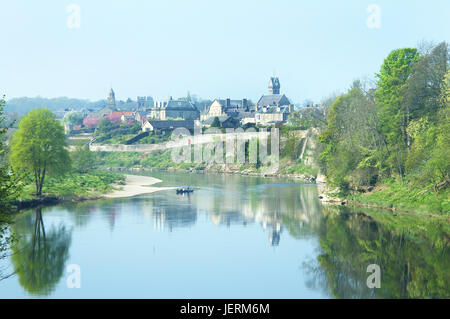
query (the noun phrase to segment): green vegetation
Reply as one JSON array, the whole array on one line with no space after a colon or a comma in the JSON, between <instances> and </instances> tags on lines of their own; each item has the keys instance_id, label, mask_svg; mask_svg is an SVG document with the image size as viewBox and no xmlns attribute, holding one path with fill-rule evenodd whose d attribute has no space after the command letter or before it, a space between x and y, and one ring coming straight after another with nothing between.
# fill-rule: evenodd
<instances>
[{"instance_id":1,"label":"green vegetation","mask_svg":"<svg viewBox=\"0 0 450 319\"><path fill-rule=\"evenodd\" d=\"M111 123L108 118L103 118L99 123L97 128L94 134L97 143L106 144L123 144L137 135L141 130L141 125L137 122L130 126L127 124L122 122L117 124Z\"/></svg>"},{"instance_id":2,"label":"green vegetation","mask_svg":"<svg viewBox=\"0 0 450 319\"><path fill-rule=\"evenodd\" d=\"M97 159L99 168L105 169L114 168L139 168L165 170L170 169L193 170L201 170L222 171L224 168L221 164L204 162L200 163L189 163L185 162L177 163L173 161L171 156L172 150L147 153L131 152L96 152ZM299 157L303 147L303 143L298 131L293 129L289 129L282 133L282 138L284 141L281 150L280 168L279 173L293 175L305 175L311 177L316 177L318 170L317 165L306 164ZM254 140L245 142L245 150L246 164L227 164L227 170L258 174L263 172L261 163L249 163L249 151L252 144L259 148L258 140ZM152 144L153 142L162 143L170 139L170 135L154 135L152 134L142 139L137 143ZM194 159L193 148L191 159ZM268 147L270 151L270 139ZM205 145L203 151L206 152Z\"/></svg>"},{"instance_id":3,"label":"green vegetation","mask_svg":"<svg viewBox=\"0 0 450 319\"><path fill-rule=\"evenodd\" d=\"M393 179L389 179L384 181L383 185L368 194L355 194L348 196L351 200L362 203L366 205L371 206L409 210L428 212L435 212L450 213L450 190L448 188L438 192L428 192L414 183L408 183L404 181L397 181Z\"/></svg>"},{"instance_id":4,"label":"green vegetation","mask_svg":"<svg viewBox=\"0 0 450 319\"><path fill-rule=\"evenodd\" d=\"M308 134L308 138L301 138L299 135L299 129L301 128L295 126L291 123L281 129L280 161L279 165L281 174L286 174L303 175L316 178L318 174L319 168L316 159L320 150L321 149L315 146L317 143L317 136L313 134ZM314 148L310 146L314 144ZM305 160L309 157L309 161ZM303 156L301 159L302 153L303 151Z\"/></svg>"},{"instance_id":5,"label":"green vegetation","mask_svg":"<svg viewBox=\"0 0 450 319\"><path fill-rule=\"evenodd\" d=\"M159 135L154 133L155 132L149 132L149 136L147 136L141 139L134 144L157 144L166 142L171 140L170 135L166 135L162 134Z\"/></svg>"},{"instance_id":6,"label":"green vegetation","mask_svg":"<svg viewBox=\"0 0 450 319\"><path fill-rule=\"evenodd\" d=\"M76 125L82 125L83 123L83 115L81 112L71 111L73 112L66 113L63 119L63 122L66 123L70 123L75 126Z\"/></svg>"},{"instance_id":7,"label":"green vegetation","mask_svg":"<svg viewBox=\"0 0 450 319\"><path fill-rule=\"evenodd\" d=\"M284 128L289 128L291 127L296 129L305 130L310 128L315 127L319 128L326 127L327 124L326 119L326 114L327 108L323 107L327 105L327 101L325 101L322 107L309 107L303 108L290 114L288 123Z\"/></svg>"},{"instance_id":8,"label":"green vegetation","mask_svg":"<svg viewBox=\"0 0 450 319\"><path fill-rule=\"evenodd\" d=\"M72 166L73 171L77 173L84 174L96 168L98 163L96 157L95 153L91 152L89 148L89 145L82 142L80 142L75 146L75 150L71 152Z\"/></svg>"},{"instance_id":9,"label":"green vegetation","mask_svg":"<svg viewBox=\"0 0 450 319\"><path fill-rule=\"evenodd\" d=\"M172 161L171 154L171 150L163 152L163 151L154 152L147 154L132 152L116 152L112 153L108 152L98 152L98 163L100 167L105 168L142 168L166 170L171 168L182 169L201 169L205 167L201 164L189 163L176 163Z\"/></svg>"},{"instance_id":10,"label":"green vegetation","mask_svg":"<svg viewBox=\"0 0 450 319\"><path fill-rule=\"evenodd\" d=\"M48 196L67 199L75 199L98 196L114 189L112 184L124 184L124 176L116 173L96 171L97 163L97 156L89 150L86 144L78 144L73 152L69 153L66 149L66 140L62 126L53 113L47 109L36 109L29 112L21 121L18 129L13 135L11 141L11 152L4 143L6 129L2 115L4 101L0 100L0 205L2 212L0 216L0 223L8 220L7 214L2 214L12 202L32 200L36 197L42 199Z\"/></svg>"},{"instance_id":11,"label":"green vegetation","mask_svg":"<svg viewBox=\"0 0 450 319\"><path fill-rule=\"evenodd\" d=\"M280 171L281 174L289 174L302 175L306 175L314 177L317 176L318 171L317 167L310 166L303 163L299 160L301 162L298 164L293 166L289 166L282 169Z\"/></svg>"},{"instance_id":12,"label":"green vegetation","mask_svg":"<svg viewBox=\"0 0 450 319\"><path fill-rule=\"evenodd\" d=\"M450 163L450 146L449 55L447 43L441 43L433 48L429 53L421 54L415 49L411 48L395 50L386 58L377 77L378 81L375 89L368 89L361 81L356 81L348 92L338 97L331 106L328 115L328 125L319 138L324 148L320 155L321 164L326 173L330 184L339 188L343 194L357 193L371 186L387 184L386 187L376 187L384 190L378 194L354 195L353 199L369 203L382 203L403 207L425 207L434 211L448 213L448 203L445 199L448 194Z\"/></svg>"},{"instance_id":13,"label":"green vegetation","mask_svg":"<svg viewBox=\"0 0 450 319\"><path fill-rule=\"evenodd\" d=\"M78 144L74 151L70 152L72 167L66 167L64 174L53 175L48 177L42 189L42 194L46 196L67 199L75 199L96 197L114 190L113 184L120 185L124 185L125 181L124 175L119 173L102 171L96 170L99 164L97 155L89 150L88 146L84 144ZM33 198L33 182L29 175L23 175L21 181L25 184L18 198L20 200L28 200Z\"/></svg>"},{"instance_id":14,"label":"green vegetation","mask_svg":"<svg viewBox=\"0 0 450 319\"><path fill-rule=\"evenodd\" d=\"M5 102L4 98L0 98L0 213L3 211L11 200L17 193L20 189L21 184L16 175L11 172L7 156L8 149L5 144L6 140L7 126L5 117L4 117L3 113ZM0 225L2 221L2 214L0 214Z\"/></svg>"},{"instance_id":15,"label":"green vegetation","mask_svg":"<svg viewBox=\"0 0 450 319\"><path fill-rule=\"evenodd\" d=\"M49 98L35 97L33 98L23 97L20 98L14 98L9 100L6 104L6 111L11 111L18 112L22 114L26 114L31 110L35 108L48 108L53 111L60 111L65 109L69 107L75 109L79 110L84 109L97 109L102 107L106 105L106 100L101 100L93 102L87 100L68 98L67 97Z\"/></svg>"},{"instance_id":16,"label":"green vegetation","mask_svg":"<svg viewBox=\"0 0 450 319\"><path fill-rule=\"evenodd\" d=\"M92 198L112 191L115 189L112 184L124 185L125 181L125 177L121 174L112 172L98 171L90 171L87 173L79 173L73 172L62 175L49 177L46 182L42 190L42 195L67 199ZM33 187L32 183L28 183L24 188L19 198L21 200L33 199Z\"/></svg>"},{"instance_id":17,"label":"green vegetation","mask_svg":"<svg viewBox=\"0 0 450 319\"><path fill-rule=\"evenodd\" d=\"M3 97L0 100L0 261L6 257L10 246L14 239L8 232L9 227L12 222L12 218L8 211L10 201L15 198L16 194L20 191L20 181L18 181L16 176L11 173L7 157L6 136L8 125L6 124L6 120L3 113L5 101ZM3 273L4 269L0 269L0 280L7 278L10 274Z\"/></svg>"},{"instance_id":18,"label":"green vegetation","mask_svg":"<svg viewBox=\"0 0 450 319\"><path fill-rule=\"evenodd\" d=\"M12 167L15 172L29 173L33 175L36 192L36 196L41 196L46 175L57 175L66 171L67 167L70 167L70 158L68 152L65 148L67 146L63 128L51 111L47 109L34 109L27 114L21 121L18 129L13 135L11 143L11 151L10 160Z\"/></svg>"}]
</instances>

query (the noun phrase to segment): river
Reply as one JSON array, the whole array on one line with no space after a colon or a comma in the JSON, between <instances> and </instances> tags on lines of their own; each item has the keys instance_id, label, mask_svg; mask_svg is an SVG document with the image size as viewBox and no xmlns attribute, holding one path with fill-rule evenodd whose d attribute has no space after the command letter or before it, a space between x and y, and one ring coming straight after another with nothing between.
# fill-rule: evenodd
<instances>
[{"instance_id":1,"label":"river","mask_svg":"<svg viewBox=\"0 0 450 319\"><path fill-rule=\"evenodd\" d=\"M192 186L196 191L191 195L177 195L172 189L136 197L67 204L31 210L19 214L8 233L14 239L3 253L0 268L0 298L429 298L448 298L450 294L448 236L438 225L434 225L419 238L410 232L398 232L377 221L364 212L343 207L326 207L319 202L317 185L303 184L285 179L263 178L228 175L155 172L149 174L164 181L156 186ZM367 283L367 267L372 264L380 265L380 288L368 288ZM70 288L75 268L80 288Z\"/></svg>"}]
</instances>

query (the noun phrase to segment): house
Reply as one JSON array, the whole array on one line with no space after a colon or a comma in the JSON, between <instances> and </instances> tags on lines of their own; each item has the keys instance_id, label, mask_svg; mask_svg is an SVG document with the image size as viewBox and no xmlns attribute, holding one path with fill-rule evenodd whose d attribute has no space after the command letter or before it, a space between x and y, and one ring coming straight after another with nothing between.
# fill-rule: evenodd
<instances>
[{"instance_id":1,"label":"house","mask_svg":"<svg viewBox=\"0 0 450 319\"><path fill-rule=\"evenodd\" d=\"M194 125L194 120L146 120L142 125L142 132L153 132L156 134L167 134L171 132L177 128L185 128L193 132L195 124Z\"/></svg>"},{"instance_id":2,"label":"house","mask_svg":"<svg viewBox=\"0 0 450 319\"><path fill-rule=\"evenodd\" d=\"M262 125L272 125L278 123L285 123L293 109L293 105L290 101L284 94L280 94L280 83L278 77L271 77L269 83L269 94L261 97L257 103L255 109L255 123Z\"/></svg>"},{"instance_id":3,"label":"house","mask_svg":"<svg viewBox=\"0 0 450 319\"><path fill-rule=\"evenodd\" d=\"M232 100L228 98L224 100L218 99L214 100L205 113L201 115L201 120L204 121L208 120L210 118L228 116L239 119L245 118L245 113L251 113L255 111L251 109L251 104L248 99L236 100Z\"/></svg>"},{"instance_id":4,"label":"house","mask_svg":"<svg viewBox=\"0 0 450 319\"><path fill-rule=\"evenodd\" d=\"M107 105L105 106L95 113L95 116L98 117L102 118L111 113L116 111L116 109L115 107L113 108Z\"/></svg>"},{"instance_id":5,"label":"house","mask_svg":"<svg viewBox=\"0 0 450 319\"><path fill-rule=\"evenodd\" d=\"M149 110L154 106L154 101L152 97L150 96L138 96L137 99L137 109L142 111Z\"/></svg>"},{"instance_id":6,"label":"house","mask_svg":"<svg viewBox=\"0 0 450 319\"><path fill-rule=\"evenodd\" d=\"M200 113L196 107L190 101L181 99L177 100L174 100L170 97L168 101L156 101L151 111L150 117L156 119L161 120L176 119L191 120L195 120L200 118Z\"/></svg>"},{"instance_id":7,"label":"house","mask_svg":"<svg viewBox=\"0 0 450 319\"><path fill-rule=\"evenodd\" d=\"M135 120L140 123L142 124L147 118L148 113L143 111L139 111L135 112Z\"/></svg>"},{"instance_id":8,"label":"house","mask_svg":"<svg viewBox=\"0 0 450 319\"><path fill-rule=\"evenodd\" d=\"M121 121L128 124L133 124L131 123L135 122L135 116L134 112L123 112L121 117Z\"/></svg>"},{"instance_id":9,"label":"house","mask_svg":"<svg viewBox=\"0 0 450 319\"><path fill-rule=\"evenodd\" d=\"M241 124L243 125L250 124L256 124L256 122L255 113L251 113L251 116L247 116L242 118L241 120Z\"/></svg>"},{"instance_id":10,"label":"house","mask_svg":"<svg viewBox=\"0 0 450 319\"><path fill-rule=\"evenodd\" d=\"M209 100L199 100L201 101L197 101L193 102L195 107L199 110L201 114L203 114L207 112L209 107L213 101Z\"/></svg>"},{"instance_id":11,"label":"house","mask_svg":"<svg viewBox=\"0 0 450 319\"><path fill-rule=\"evenodd\" d=\"M262 107L255 115L255 123L262 125L272 125L278 123L285 123L288 119L289 113L290 115L290 110L289 106L269 106L267 107Z\"/></svg>"}]
</instances>

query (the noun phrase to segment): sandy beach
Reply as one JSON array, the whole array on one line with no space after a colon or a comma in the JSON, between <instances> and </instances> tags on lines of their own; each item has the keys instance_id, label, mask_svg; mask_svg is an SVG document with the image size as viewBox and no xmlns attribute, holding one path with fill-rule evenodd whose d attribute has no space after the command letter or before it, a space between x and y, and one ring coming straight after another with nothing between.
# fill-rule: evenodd
<instances>
[{"instance_id":1,"label":"sandy beach","mask_svg":"<svg viewBox=\"0 0 450 319\"><path fill-rule=\"evenodd\" d=\"M139 195L151 193L163 190L167 190L176 189L176 187L156 187L150 186L163 181L159 179L147 176L131 175L126 175L126 184L122 186L122 189L116 190L111 193L104 195L105 198L116 198L131 197Z\"/></svg>"}]
</instances>

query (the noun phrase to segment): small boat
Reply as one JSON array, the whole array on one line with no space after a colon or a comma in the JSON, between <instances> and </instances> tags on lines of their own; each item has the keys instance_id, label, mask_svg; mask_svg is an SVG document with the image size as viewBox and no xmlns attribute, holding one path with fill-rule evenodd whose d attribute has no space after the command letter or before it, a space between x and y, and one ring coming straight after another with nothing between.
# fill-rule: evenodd
<instances>
[{"instance_id":1,"label":"small boat","mask_svg":"<svg viewBox=\"0 0 450 319\"><path fill-rule=\"evenodd\" d=\"M193 189L189 187L184 187L186 188L180 188L176 189L176 193L179 194L189 193L193 193L194 191Z\"/></svg>"}]
</instances>

